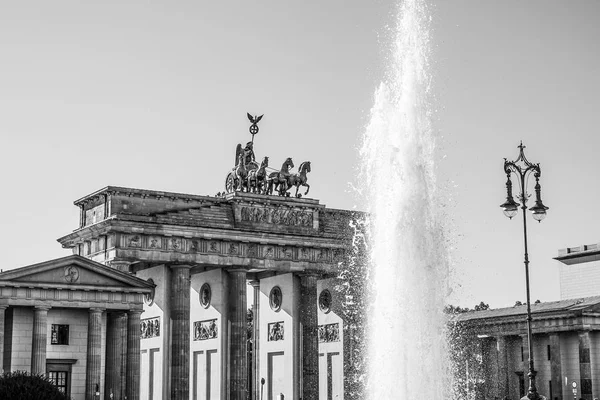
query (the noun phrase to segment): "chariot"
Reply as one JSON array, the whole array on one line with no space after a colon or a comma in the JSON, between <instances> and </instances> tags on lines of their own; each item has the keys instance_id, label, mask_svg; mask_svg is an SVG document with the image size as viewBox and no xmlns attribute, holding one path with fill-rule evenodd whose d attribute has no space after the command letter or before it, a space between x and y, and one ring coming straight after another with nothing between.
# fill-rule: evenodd
<instances>
[{"instance_id":1,"label":"chariot","mask_svg":"<svg viewBox=\"0 0 600 400\"><path fill-rule=\"evenodd\" d=\"M287 158L279 171L269 168L268 169L269 157L264 157L260 165L256 162L253 147L253 140L247 143L244 149L240 143L236 146L235 165L228 173L225 179L225 193L229 194L237 191L261 194L272 194L275 190L279 196L290 197L288 190L295 186L296 190L295 197L302 197L298 192L299 187L303 186L307 188L305 195L308 193L310 187L307 182L307 173L310 172L310 161L302 162L298 169L298 173L291 173L290 170L294 165L291 158ZM252 117L248 112L248 117L252 124L249 132L254 136L258 131L258 126L256 125L262 117Z\"/></svg>"}]
</instances>

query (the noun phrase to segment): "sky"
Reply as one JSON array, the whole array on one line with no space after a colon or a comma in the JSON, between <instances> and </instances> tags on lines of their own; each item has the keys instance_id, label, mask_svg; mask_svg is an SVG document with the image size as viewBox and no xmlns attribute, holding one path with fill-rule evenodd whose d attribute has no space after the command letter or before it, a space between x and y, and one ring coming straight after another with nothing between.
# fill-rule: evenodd
<instances>
[{"instance_id":1,"label":"sky","mask_svg":"<svg viewBox=\"0 0 600 400\"><path fill-rule=\"evenodd\" d=\"M223 191L226 174L234 165L235 145L251 140L246 113L265 114L254 142L257 159L268 155L273 168L291 156L297 164L311 160L310 195L332 208L365 210L355 189L361 160L358 153L378 83L384 78L393 41L397 4L391 1L270 2L116 1L97 2L27 0L0 4L0 156L2 269L6 270L70 254L55 241L78 227L78 210L72 201L108 185L208 195ZM453 272L453 290L448 302L468 307L483 301L497 308L525 300L522 220L505 218L498 206L506 200L503 158L516 159L521 139L530 162L540 162L542 194L549 215L540 225L528 217L529 245L532 299L546 301L559 299L557 249L598 242L598 216L592 206L600 202L600 189L594 171L599 171L597 121L600 87L599 2L458 0L430 1L431 29L432 122L437 141L438 196L445 206Z\"/></svg>"}]
</instances>

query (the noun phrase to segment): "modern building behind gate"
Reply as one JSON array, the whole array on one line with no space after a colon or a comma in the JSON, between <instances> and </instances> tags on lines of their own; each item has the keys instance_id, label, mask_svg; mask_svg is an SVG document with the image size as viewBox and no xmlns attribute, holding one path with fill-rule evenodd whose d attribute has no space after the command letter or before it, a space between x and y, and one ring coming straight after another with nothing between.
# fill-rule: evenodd
<instances>
[{"instance_id":1,"label":"modern building behind gate","mask_svg":"<svg viewBox=\"0 0 600 400\"><path fill-rule=\"evenodd\" d=\"M552 400L583 399L592 400L600 397L600 244L594 244L560 250L556 260L560 261L559 270L561 301L531 304L534 364L537 375L536 380L538 392ZM478 336L482 353L483 378L481 396L486 399L521 399L528 391L528 352L526 318L526 305L514 307L465 313L457 316L457 321L471 328L471 333Z\"/></svg>"},{"instance_id":2,"label":"modern building behind gate","mask_svg":"<svg viewBox=\"0 0 600 400\"><path fill-rule=\"evenodd\" d=\"M344 344L344 322L339 295L335 288L340 267L350 251L352 235L349 224L356 213L326 208L318 200L259 195L238 192L216 197L113 187L107 187L74 202L80 209L80 225L71 233L57 240L74 255L0 273L0 357L4 371L24 370L48 375L59 388L75 399L218 399L245 400L249 389L254 399L344 399L344 361L348 356ZM253 358L247 358L247 294L253 298Z\"/></svg>"}]
</instances>

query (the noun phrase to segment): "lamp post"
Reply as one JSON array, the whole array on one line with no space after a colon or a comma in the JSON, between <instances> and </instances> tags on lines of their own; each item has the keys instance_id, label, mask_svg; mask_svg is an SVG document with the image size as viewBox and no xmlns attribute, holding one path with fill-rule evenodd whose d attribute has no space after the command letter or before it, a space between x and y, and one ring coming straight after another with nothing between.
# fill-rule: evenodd
<instances>
[{"instance_id":1,"label":"lamp post","mask_svg":"<svg viewBox=\"0 0 600 400\"><path fill-rule=\"evenodd\" d=\"M524 154L524 147L522 141L518 147L520 151L519 155L515 161L508 161L504 158L504 170L507 176L506 189L507 187L507 201L500 206L503 210L504 214L511 219L518 213L519 205L523 213L524 251L524 260L526 281L527 311L527 329L529 358L528 362L529 372L528 370L529 383L528 394L521 399L538 400L546 398L537 392L535 380L536 373L534 366L532 339L530 296L529 279L529 263L527 243L527 226L526 219L527 201L530 195L526 191L527 179L532 173L536 181L535 188L535 205L529 209L533 214L533 218L539 222L545 219L547 207L542 203L541 194L541 187L538 180L541 176L541 170L539 164L530 163L526 158ZM516 197L522 202L520 204L514 201L512 194L512 189L511 174L515 173L520 184L520 192Z\"/></svg>"}]
</instances>

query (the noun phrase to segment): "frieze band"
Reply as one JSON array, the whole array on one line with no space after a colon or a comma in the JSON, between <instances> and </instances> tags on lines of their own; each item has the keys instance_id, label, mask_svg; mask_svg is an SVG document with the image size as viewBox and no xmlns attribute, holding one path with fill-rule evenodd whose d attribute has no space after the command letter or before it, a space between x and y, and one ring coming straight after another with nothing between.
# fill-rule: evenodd
<instances>
[{"instance_id":1,"label":"frieze band","mask_svg":"<svg viewBox=\"0 0 600 400\"><path fill-rule=\"evenodd\" d=\"M192 239L137 235L124 235L122 243L126 248L171 251L186 253L214 253L227 256L233 256L272 259L292 260L327 263L336 263L344 261L344 250L340 249L317 248L288 246L284 245L247 243L205 239Z\"/></svg>"}]
</instances>

